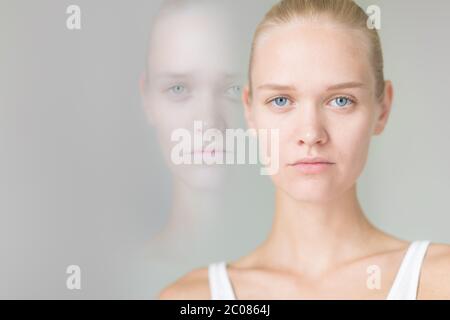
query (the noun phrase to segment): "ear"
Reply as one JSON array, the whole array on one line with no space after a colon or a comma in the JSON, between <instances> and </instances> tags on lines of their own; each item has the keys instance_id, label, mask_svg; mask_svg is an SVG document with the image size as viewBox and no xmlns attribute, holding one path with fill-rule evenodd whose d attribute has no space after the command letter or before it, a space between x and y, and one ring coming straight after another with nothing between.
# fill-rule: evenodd
<instances>
[{"instance_id":1,"label":"ear","mask_svg":"<svg viewBox=\"0 0 450 320\"><path fill-rule=\"evenodd\" d=\"M374 131L374 135L378 135L382 133L383 132L388 120L391 111L393 100L393 86L391 81L387 80L385 83L384 93L382 101L380 103L381 111L378 116L375 126Z\"/></svg>"},{"instance_id":2,"label":"ear","mask_svg":"<svg viewBox=\"0 0 450 320\"><path fill-rule=\"evenodd\" d=\"M253 118L253 114L252 99L250 95L250 89L248 85L246 85L243 91L242 98L245 114L245 118L249 129L256 129L256 127Z\"/></svg>"},{"instance_id":3,"label":"ear","mask_svg":"<svg viewBox=\"0 0 450 320\"><path fill-rule=\"evenodd\" d=\"M154 125L154 119L153 110L149 102L148 91L148 82L144 72L142 73L139 80L139 86L142 104L143 109L147 116L148 122L152 125Z\"/></svg>"}]
</instances>

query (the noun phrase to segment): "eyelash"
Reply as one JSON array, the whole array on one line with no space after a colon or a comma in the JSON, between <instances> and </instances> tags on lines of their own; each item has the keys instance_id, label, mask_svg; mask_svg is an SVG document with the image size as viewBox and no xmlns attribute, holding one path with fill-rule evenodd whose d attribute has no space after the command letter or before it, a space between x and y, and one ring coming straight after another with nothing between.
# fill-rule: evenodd
<instances>
[{"instance_id":1,"label":"eyelash","mask_svg":"<svg viewBox=\"0 0 450 320\"><path fill-rule=\"evenodd\" d=\"M349 100L351 106L352 105L356 103L356 99L350 96L346 95L339 95L329 99L327 104L331 103L330 102L339 98L344 98L348 100ZM291 104L292 102L292 101L290 97L284 96L277 96L275 97L270 99L266 101L266 104L271 104L277 99L282 98L287 99ZM350 105L346 105L348 106L337 108L338 109L348 109ZM274 105L274 108L280 109L284 109L287 107L279 107L281 106L275 107Z\"/></svg>"},{"instance_id":2,"label":"eyelash","mask_svg":"<svg viewBox=\"0 0 450 320\"><path fill-rule=\"evenodd\" d=\"M174 88L179 87L180 87L184 90L186 90L187 89L185 85L181 83L176 84L172 85L171 85L167 87L165 91L168 92L173 92Z\"/></svg>"},{"instance_id":3,"label":"eyelash","mask_svg":"<svg viewBox=\"0 0 450 320\"><path fill-rule=\"evenodd\" d=\"M175 102L180 102L184 101L189 98L190 93L189 90L188 86L187 86L183 83L175 83L177 84L170 85L166 87L163 91L167 98ZM180 87L181 91L182 92L175 92L175 88Z\"/></svg>"},{"instance_id":4,"label":"eyelash","mask_svg":"<svg viewBox=\"0 0 450 320\"><path fill-rule=\"evenodd\" d=\"M329 103L339 98L343 98L347 99L350 103L350 104L343 107L337 108L338 109L347 109L352 105L356 103L356 99L353 98L353 97L345 95L334 96L330 101L329 99Z\"/></svg>"},{"instance_id":5,"label":"eyelash","mask_svg":"<svg viewBox=\"0 0 450 320\"><path fill-rule=\"evenodd\" d=\"M283 98L288 100L288 102L292 103L292 101L290 97L284 96L277 96L275 97L270 99L266 101L266 104L272 104L276 99ZM278 107L271 105L275 108L280 109L285 109L285 107L282 107L278 106Z\"/></svg>"},{"instance_id":6,"label":"eyelash","mask_svg":"<svg viewBox=\"0 0 450 320\"><path fill-rule=\"evenodd\" d=\"M165 93L170 99L178 101L182 101L186 99L190 96L191 92L191 88L187 85L183 83L178 83L171 85L167 86L163 89L163 93ZM220 88L221 91L217 94L221 94L225 98L233 102L239 101L240 95L241 89L242 91L242 86L238 84L233 85L225 86L226 89ZM181 92L175 92L176 87L181 87ZM220 100L220 97L216 98Z\"/></svg>"}]
</instances>

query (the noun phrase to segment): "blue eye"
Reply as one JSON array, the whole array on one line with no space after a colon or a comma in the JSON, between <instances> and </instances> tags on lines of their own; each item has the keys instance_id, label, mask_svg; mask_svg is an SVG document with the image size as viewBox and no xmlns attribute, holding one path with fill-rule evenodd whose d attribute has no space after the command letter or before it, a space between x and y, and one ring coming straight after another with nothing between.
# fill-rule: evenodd
<instances>
[{"instance_id":1,"label":"blue eye","mask_svg":"<svg viewBox=\"0 0 450 320\"><path fill-rule=\"evenodd\" d=\"M182 85L176 85L169 88L169 90L173 93L177 95L183 93L185 89L186 88Z\"/></svg>"},{"instance_id":2,"label":"blue eye","mask_svg":"<svg viewBox=\"0 0 450 320\"><path fill-rule=\"evenodd\" d=\"M332 100L332 104L335 107L344 107L348 105L353 103L353 100L347 97L341 96L342 97L338 97ZM335 103L334 105L333 103L334 101Z\"/></svg>"},{"instance_id":3,"label":"blue eye","mask_svg":"<svg viewBox=\"0 0 450 320\"><path fill-rule=\"evenodd\" d=\"M225 93L225 95L231 98L239 98L241 94L241 86L239 85L235 85L228 88L227 89Z\"/></svg>"},{"instance_id":4,"label":"blue eye","mask_svg":"<svg viewBox=\"0 0 450 320\"><path fill-rule=\"evenodd\" d=\"M287 105L289 101L286 97L277 97L270 101L273 105L274 103L276 107L283 107Z\"/></svg>"}]
</instances>

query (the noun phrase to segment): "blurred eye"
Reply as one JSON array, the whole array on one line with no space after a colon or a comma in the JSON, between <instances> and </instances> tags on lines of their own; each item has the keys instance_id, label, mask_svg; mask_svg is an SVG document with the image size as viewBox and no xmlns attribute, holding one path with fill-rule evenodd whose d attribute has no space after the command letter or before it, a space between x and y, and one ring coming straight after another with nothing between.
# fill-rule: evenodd
<instances>
[{"instance_id":1,"label":"blurred eye","mask_svg":"<svg viewBox=\"0 0 450 320\"><path fill-rule=\"evenodd\" d=\"M190 91L189 87L183 84L176 84L171 86L164 90L164 94L165 94L167 98L175 102L180 102L184 101L190 97Z\"/></svg>"},{"instance_id":2,"label":"blurred eye","mask_svg":"<svg viewBox=\"0 0 450 320\"><path fill-rule=\"evenodd\" d=\"M272 105L273 106L277 108L282 108L288 105L289 101L289 99L285 97L280 97L282 96L278 97L277 97L269 101Z\"/></svg>"},{"instance_id":3,"label":"blurred eye","mask_svg":"<svg viewBox=\"0 0 450 320\"><path fill-rule=\"evenodd\" d=\"M331 105L334 107L340 108L345 107L354 103L354 101L348 97L342 96L338 97L334 98L336 99L331 100Z\"/></svg>"},{"instance_id":4,"label":"blurred eye","mask_svg":"<svg viewBox=\"0 0 450 320\"><path fill-rule=\"evenodd\" d=\"M177 95L182 94L185 90L186 88L182 85L175 85L171 87L170 86L169 91L172 93Z\"/></svg>"},{"instance_id":5,"label":"blurred eye","mask_svg":"<svg viewBox=\"0 0 450 320\"><path fill-rule=\"evenodd\" d=\"M237 85L235 85L230 87L226 90L225 95L232 98L239 98L241 95L241 86Z\"/></svg>"}]
</instances>

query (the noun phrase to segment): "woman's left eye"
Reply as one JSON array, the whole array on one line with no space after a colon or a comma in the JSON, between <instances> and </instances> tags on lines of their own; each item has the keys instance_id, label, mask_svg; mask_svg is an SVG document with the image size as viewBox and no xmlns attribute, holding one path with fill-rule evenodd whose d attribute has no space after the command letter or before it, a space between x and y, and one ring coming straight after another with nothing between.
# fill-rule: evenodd
<instances>
[{"instance_id":1,"label":"woman's left eye","mask_svg":"<svg viewBox=\"0 0 450 320\"><path fill-rule=\"evenodd\" d=\"M289 105L290 101L287 97L279 96L269 101L274 107L280 109L285 107Z\"/></svg>"},{"instance_id":2,"label":"woman's left eye","mask_svg":"<svg viewBox=\"0 0 450 320\"><path fill-rule=\"evenodd\" d=\"M178 95L182 94L185 90L186 89L185 86L181 85L182 84L179 84L175 85L169 88L170 91L175 94Z\"/></svg>"},{"instance_id":3,"label":"woman's left eye","mask_svg":"<svg viewBox=\"0 0 450 320\"><path fill-rule=\"evenodd\" d=\"M332 106L335 107L339 108L346 107L346 106L354 103L354 101L353 100L349 98L344 96L339 96L341 97L337 97L332 100L331 101Z\"/></svg>"},{"instance_id":4,"label":"woman's left eye","mask_svg":"<svg viewBox=\"0 0 450 320\"><path fill-rule=\"evenodd\" d=\"M242 87L239 85L234 85L229 87L228 87L225 92L225 96L232 98L240 98L241 94Z\"/></svg>"}]
</instances>

